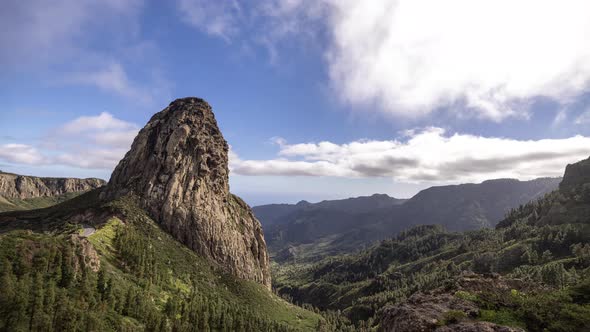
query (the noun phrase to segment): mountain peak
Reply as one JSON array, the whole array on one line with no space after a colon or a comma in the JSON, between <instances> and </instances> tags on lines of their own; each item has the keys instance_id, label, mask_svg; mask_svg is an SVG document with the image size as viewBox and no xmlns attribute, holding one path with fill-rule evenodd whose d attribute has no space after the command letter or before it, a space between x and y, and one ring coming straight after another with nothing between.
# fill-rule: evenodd
<instances>
[{"instance_id":1,"label":"mountain peak","mask_svg":"<svg viewBox=\"0 0 590 332\"><path fill-rule=\"evenodd\" d=\"M189 105L193 105L196 107L204 108L210 111L212 110L212 109L209 103L205 100L201 98L197 97L186 97L182 98L179 98L173 101L169 104L169 108L172 110L176 110L180 109L178 107Z\"/></svg>"},{"instance_id":2,"label":"mountain peak","mask_svg":"<svg viewBox=\"0 0 590 332\"><path fill-rule=\"evenodd\" d=\"M269 261L260 223L256 220L247 204L229 192L228 146L219 129L210 105L202 99L191 97L176 100L159 113L155 114L134 140L131 149L115 169L103 197L111 199L130 194L138 196L142 207L174 237L230 273L242 278L257 281L270 288Z\"/></svg>"}]
</instances>

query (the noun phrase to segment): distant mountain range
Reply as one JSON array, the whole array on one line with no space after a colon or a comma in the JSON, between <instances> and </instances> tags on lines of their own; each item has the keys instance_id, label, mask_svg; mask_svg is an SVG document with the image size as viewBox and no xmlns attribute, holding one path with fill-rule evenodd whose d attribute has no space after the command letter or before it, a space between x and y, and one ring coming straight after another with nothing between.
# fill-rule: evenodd
<instances>
[{"instance_id":1,"label":"distant mountain range","mask_svg":"<svg viewBox=\"0 0 590 332\"><path fill-rule=\"evenodd\" d=\"M254 207L253 211L263 225L266 239L272 254L278 262L293 258L304 259L316 259L324 256L355 251L375 241L390 237L411 226L429 224L438 224L450 231L463 231L495 226L504 216L511 209L540 197L558 188L561 178L541 178L529 181L506 179L489 180L479 184L466 184L431 187L420 192L409 200L392 198L384 194L376 194L371 196L319 202L314 204L304 201L294 204L274 204Z\"/></svg>"}]
</instances>

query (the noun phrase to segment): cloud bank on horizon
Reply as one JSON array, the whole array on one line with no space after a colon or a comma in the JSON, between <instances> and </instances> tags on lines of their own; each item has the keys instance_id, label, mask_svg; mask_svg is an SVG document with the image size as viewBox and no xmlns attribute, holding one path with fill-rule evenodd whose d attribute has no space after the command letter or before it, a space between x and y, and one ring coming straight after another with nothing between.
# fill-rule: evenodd
<instances>
[{"instance_id":1,"label":"cloud bank on horizon","mask_svg":"<svg viewBox=\"0 0 590 332\"><path fill-rule=\"evenodd\" d=\"M123 157L130 147L132 142L140 129L137 125L115 118L106 111L96 116L83 116L66 123L60 127L49 130L44 136L42 142L37 145L14 143L0 145L0 160L10 163L23 165L42 166L50 165L57 166L67 166L86 169L95 169L112 170Z\"/></svg>"},{"instance_id":2,"label":"cloud bank on horizon","mask_svg":"<svg viewBox=\"0 0 590 332\"><path fill-rule=\"evenodd\" d=\"M235 174L251 176L331 176L357 178L378 177L391 178L395 181L408 183L433 182L446 183L479 182L489 179L500 178L514 178L526 180L542 177L558 177L562 175L565 165L586 158L590 155L590 137L577 136L563 139L521 140L505 138L484 137L457 133L448 136L442 128L431 127L407 132L405 138L385 141L362 140L344 144L335 144L330 142L289 144L280 139L276 142L280 148L278 158L269 160L241 160L235 152L230 155L230 168Z\"/></svg>"},{"instance_id":3,"label":"cloud bank on horizon","mask_svg":"<svg viewBox=\"0 0 590 332\"><path fill-rule=\"evenodd\" d=\"M337 144L330 142L288 144L283 138L273 138L274 143L280 147L276 158L265 160L242 160L236 151L230 151L230 169L233 175L252 176L288 176L363 178L390 178L397 182L412 183L446 183L477 182L495 178L516 178L524 180L542 177L561 177L565 165L586 158L590 153L590 137L576 136L560 139L522 140L506 138L487 137L456 133L448 135L443 128L430 127L405 131L399 138L390 140L360 140L344 144ZM128 150L139 130L139 126L116 118L105 112L95 116L85 116L77 118L46 133L44 141L37 146L25 144L0 144L0 161L17 164L32 165L56 165L95 169L112 170Z\"/></svg>"}]
</instances>

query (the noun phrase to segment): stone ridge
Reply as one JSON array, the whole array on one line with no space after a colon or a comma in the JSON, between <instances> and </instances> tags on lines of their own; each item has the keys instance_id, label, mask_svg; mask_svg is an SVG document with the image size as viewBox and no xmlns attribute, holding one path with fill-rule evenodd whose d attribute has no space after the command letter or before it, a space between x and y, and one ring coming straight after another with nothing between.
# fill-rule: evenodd
<instances>
[{"instance_id":1,"label":"stone ridge","mask_svg":"<svg viewBox=\"0 0 590 332\"><path fill-rule=\"evenodd\" d=\"M181 242L218 265L226 271L238 277L259 282L270 288L271 281L268 256L261 226L248 205L229 192L228 145L219 129L210 105L201 98L184 98L176 100L161 112L155 114L135 139L130 150L115 169L102 197L107 200L130 194L138 196L141 206L168 232Z\"/></svg>"},{"instance_id":2,"label":"stone ridge","mask_svg":"<svg viewBox=\"0 0 590 332\"><path fill-rule=\"evenodd\" d=\"M66 178L54 178L26 176L9 173L0 172L0 196L10 199L28 199L42 197L50 197L63 195L69 193L82 192L98 188L107 184L104 180L93 178L86 179Z\"/></svg>"}]
</instances>

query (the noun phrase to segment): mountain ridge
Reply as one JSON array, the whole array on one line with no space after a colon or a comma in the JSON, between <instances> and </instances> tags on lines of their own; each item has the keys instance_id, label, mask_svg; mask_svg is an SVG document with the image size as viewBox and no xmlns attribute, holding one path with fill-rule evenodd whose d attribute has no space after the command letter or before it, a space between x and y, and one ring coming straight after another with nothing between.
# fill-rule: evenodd
<instances>
[{"instance_id":1,"label":"mountain ridge","mask_svg":"<svg viewBox=\"0 0 590 332\"><path fill-rule=\"evenodd\" d=\"M6 211L45 208L72 198L83 193L100 187L105 185L106 181L95 178L88 178L84 179L72 178L41 177L35 176L22 175L0 171L0 212Z\"/></svg>"},{"instance_id":2,"label":"mountain ridge","mask_svg":"<svg viewBox=\"0 0 590 332\"><path fill-rule=\"evenodd\" d=\"M0 195L6 198L21 199L26 199L42 197L56 196L74 192L81 192L86 191L100 187L106 184L106 181L96 178L87 178L83 179L77 178L41 177L36 176L22 175L0 171Z\"/></svg>"},{"instance_id":3,"label":"mountain ridge","mask_svg":"<svg viewBox=\"0 0 590 332\"><path fill-rule=\"evenodd\" d=\"M277 205L255 206L253 210L262 223L271 254L279 261L296 257L303 259L315 259L328 255L357 251L374 242L393 235L408 227L424 224L440 224L452 231L470 230L485 227L494 227L510 209L535 199L557 188L561 178L541 178L522 182L516 179L503 179L489 180L476 184L462 184L430 187L421 191L410 199L395 199L383 194L300 205Z\"/></svg>"}]
</instances>

